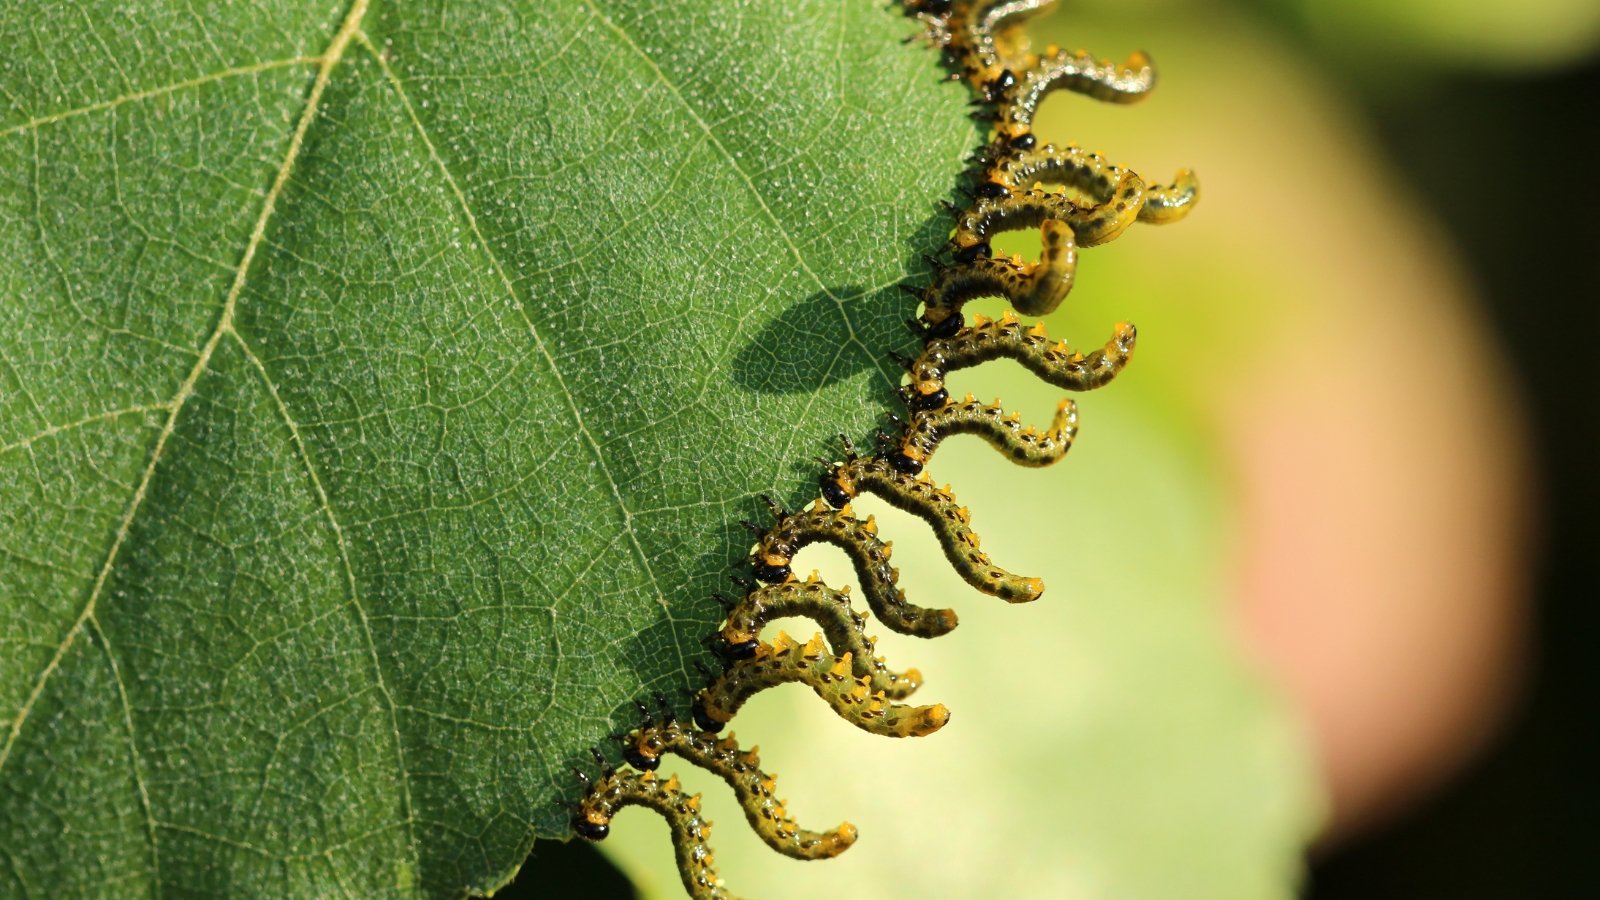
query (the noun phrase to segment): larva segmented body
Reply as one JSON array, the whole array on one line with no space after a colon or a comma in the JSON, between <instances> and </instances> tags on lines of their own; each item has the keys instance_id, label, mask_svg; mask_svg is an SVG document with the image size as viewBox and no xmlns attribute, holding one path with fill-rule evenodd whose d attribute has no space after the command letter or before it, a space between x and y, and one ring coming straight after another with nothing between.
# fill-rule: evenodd
<instances>
[{"instance_id":1,"label":"larva segmented body","mask_svg":"<svg viewBox=\"0 0 1600 900\"><path fill-rule=\"evenodd\" d=\"M894 673L875 653L875 641L864 632L867 617L851 608L848 589L835 590L817 581L814 576L805 582L792 581L751 590L744 599L730 609L720 635L724 655L731 660L749 659L757 653L761 629L772 620L795 616L805 616L817 621L835 656L851 658L854 676L868 679L870 687L897 701L909 696L922 684L921 674L916 668Z\"/></svg>"},{"instance_id":2,"label":"larva segmented body","mask_svg":"<svg viewBox=\"0 0 1600 900\"><path fill-rule=\"evenodd\" d=\"M1076 406L1069 400L1060 401L1052 426L1043 432L1022 424L1020 413L1007 413L997 404L982 404L969 394L959 401L949 401L943 407L914 416L903 432L898 448L890 457L891 465L910 474L918 474L943 438L958 434L976 435L1020 465L1038 467L1052 464L1064 456L1077 432Z\"/></svg>"},{"instance_id":3,"label":"larva segmented body","mask_svg":"<svg viewBox=\"0 0 1600 900\"><path fill-rule=\"evenodd\" d=\"M1141 52L1132 53L1122 64L1096 59L1085 51L1070 52L1051 46L1037 59L1012 78L1013 83L1004 90L997 112L1001 133L1010 137L1030 132L1039 106L1047 96L1057 90L1065 90L1111 103L1132 103L1143 99L1155 86L1155 72L1149 57Z\"/></svg>"},{"instance_id":4,"label":"larva segmented body","mask_svg":"<svg viewBox=\"0 0 1600 900\"><path fill-rule=\"evenodd\" d=\"M801 548L816 542L831 543L843 550L853 563L865 598L872 611L886 627L900 633L923 637L933 637L947 633L956 627L958 620L954 610L919 607L908 602L898 584L898 570L889 564L893 546L878 539L874 518L858 519L850 507L834 510L821 505L791 514L774 507L777 524L759 533L756 549L751 558L755 578L769 584L783 583L792 577L791 560Z\"/></svg>"},{"instance_id":5,"label":"larva segmented body","mask_svg":"<svg viewBox=\"0 0 1600 900\"><path fill-rule=\"evenodd\" d=\"M941 704L914 707L893 702L884 692L872 690L870 679L855 676L850 654L837 658L827 651L826 642L820 632L801 645L781 631L772 643L761 643L753 656L733 663L697 696L694 711L696 724L708 731L720 731L749 697L762 690L785 683L804 683L829 704L845 720L870 733L893 737L923 736L939 730L949 719L949 711Z\"/></svg>"},{"instance_id":6,"label":"larva segmented body","mask_svg":"<svg viewBox=\"0 0 1600 900\"><path fill-rule=\"evenodd\" d=\"M924 519L932 528L948 560L967 583L986 593L1013 602L1033 600L1042 594L1044 586L1040 579L1015 575L995 565L980 548L980 539L970 526L970 511L958 504L948 487L939 488L923 473L908 476L881 457L853 458L836 465L820 479L825 500L842 507L863 490L880 496L896 507Z\"/></svg>"},{"instance_id":7,"label":"larva segmented body","mask_svg":"<svg viewBox=\"0 0 1600 900\"><path fill-rule=\"evenodd\" d=\"M1105 386L1126 367L1136 346L1137 330L1129 323L1118 323L1111 338L1100 348L1086 354L1075 351L1066 341L1050 341L1042 323L1026 328L1009 313L997 321L978 316L971 327L963 329L950 338L930 340L923 353L909 367L911 382L905 390L906 402L914 409L942 406L948 396L944 380L950 372L1002 358L1015 360L1048 384L1072 391L1089 391Z\"/></svg>"},{"instance_id":8,"label":"larva segmented body","mask_svg":"<svg viewBox=\"0 0 1600 900\"><path fill-rule=\"evenodd\" d=\"M1012 259L979 257L964 265L940 267L932 284L925 288L903 288L927 305L926 321L960 321L959 311L966 302L981 297L1004 296L1023 314L1043 315L1053 311L1070 291L1074 283L1077 261L1077 243L1070 225L1060 221L1047 220L1041 224L1041 257L1037 263Z\"/></svg>"},{"instance_id":9,"label":"larva segmented body","mask_svg":"<svg viewBox=\"0 0 1600 900\"><path fill-rule=\"evenodd\" d=\"M1021 50L1011 33L1026 18L1052 5L1055 0L990 0L986 2L955 3L950 0L910 0L906 5L908 13L921 19L928 28L928 39L945 49L945 64L959 71L964 70L980 86L988 80L981 77L1014 63Z\"/></svg>"},{"instance_id":10,"label":"larva segmented body","mask_svg":"<svg viewBox=\"0 0 1600 900\"><path fill-rule=\"evenodd\" d=\"M1107 167L1114 179L1104 184L1084 179L1105 199L1093 205L1083 205L1067 193L1029 188L1007 189L1004 194L979 197L958 221L953 241L958 255L975 248L987 248L992 237L998 233L1040 226L1047 221L1061 222L1069 226L1076 246L1087 247L1105 243L1121 235L1138 217L1143 204L1146 189L1142 178L1130 171Z\"/></svg>"},{"instance_id":11,"label":"larva segmented body","mask_svg":"<svg viewBox=\"0 0 1600 900\"><path fill-rule=\"evenodd\" d=\"M1137 340L1134 326L1121 322L1105 345L1085 354L1049 339L1041 323L1027 328L1010 311L996 321L975 315L969 327L961 308L978 297L1001 296L1026 316L1055 311L1073 287L1080 250L1114 239L1136 222L1163 224L1186 216L1198 200L1198 181L1185 169L1167 186L1148 184L1134 172L1074 146L1040 145L1031 131L1038 106L1053 91L1064 90L1119 104L1139 100L1155 86L1154 68L1142 52L1119 64L1052 47L1033 55L1016 25L1055 0L901 0L953 73L973 86L978 119L992 123L989 143L974 156L972 203L955 213L948 263L933 261L934 277L926 287L903 287L923 305L914 327L925 346L906 366L909 382L899 390L910 414L894 434L880 433L877 453L860 457L844 435L844 461L823 460L819 500L793 514L766 500L777 522L768 528L745 522L756 538L747 563L759 583L738 578L744 594L725 603L725 624L708 642L725 663L694 696L693 725L678 721L668 709L619 738L629 769L613 770L596 749L591 751L604 774L596 783L574 768L587 791L573 811L573 831L589 839L603 838L617 809L634 804L653 808L668 820L685 889L696 898L727 898L714 871L698 797L686 797L675 779L655 776L663 754L674 754L717 775L733 789L752 827L774 850L803 860L835 856L856 841L856 830L846 823L828 832L805 831L792 820L755 754L716 734L754 693L783 683L805 683L844 719L869 732L894 737L924 736L941 729L950 717L945 706L900 704L922 684L918 670L894 671L879 657L847 590L793 578L794 556L808 543L833 542L851 558L865 601L888 629L934 638L956 627L955 611L909 604L872 518L858 519L850 503L866 492L929 522L948 560L971 587L1014 603L1039 598L1043 583L999 568L981 550L967 510L924 471L941 441L952 434L976 434L1022 466L1047 466L1064 456L1078 431L1076 406L1063 399L1050 426L1041 432L995 404L951 398L945 380L951 372L1001 358L1014 360L1046 383L1072 392L1107 385L1127 365ZM990 241L999 232L1039 227L1042 250L1038 261L995 258ZM772 620L795 616L811 618L823 630L802 644L780 632L769 644L759 634Z\"/></svg>"},{"instance_id":12,"label":"larva segmented body","mask_svg":"<svg viewBox=\"0 0 1600 900\"><path fill-rule=\"evenodd\" d=\"M1103 205L1112 199L1120 182L1129 174L1122 166L1109 163L1099 154L1085 151L1074 143L1060 149L1052 144L1006 153L988 167L987 173L994 183L1009 190L1032 188L1037 183L1077 189ZM1181 169L1170 186L1147 185L1137 217L1140 222L1165 222L1172 209L1185 208L1197 199L1198 183L1191 171Z\"/></svg>"},{"instance_id":13,"label":"larva segmented body","mask_svg":"<svg viewBox=\"0 0 1600 900\"><path fill-rule=\"evenodd\" d=\"M766 844L778 852L797 859L821 859L838 855L855 842L858 832L852 824L844 823L829 831L817 832L801 829L788 813L785 803L777 797L775 779L761 770L757 749L741 750L731 734L720 739L713 734L688 728L673 718L665 717L660 721L649 721L622 737L624 759L636 769L647 772L657 770L663 754L673 754L717 776L732 788L748 822Z\"/></svg>"},{"instance_id":14,"label":"larva segmented body","mask_svg":"<svg viewBox=\"0 0 1600 900\"><path fill-rule=\"evenodd\" d=\"M696 900L733 900L733 896L725 892L714 867L714 854L706 841L713 825L700 815L700 795L684 795L676 775L663 780L654 773L604 767L600 780L594 783L578 769L573 772L587 788L584 799L573 811L574 830L586 839L601 840L608 834L611 819L624 807L635 804L658 812L668 823L682 882L688 894Z\"/></svg>"}]
</instances>

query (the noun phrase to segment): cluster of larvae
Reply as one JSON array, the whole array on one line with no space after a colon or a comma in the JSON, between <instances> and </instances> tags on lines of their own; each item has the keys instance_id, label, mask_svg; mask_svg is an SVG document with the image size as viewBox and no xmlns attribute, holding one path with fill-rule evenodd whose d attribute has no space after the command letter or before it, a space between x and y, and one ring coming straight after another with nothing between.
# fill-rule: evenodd
<instances>
[{"instance_id":1,"label":"cluster of larvae","mask_svg":"<svg viewBox=\"0 0 1600 900\"><path fill-rule=\"evenodd\" d=\"M1109 383L1128 363L1137 338L1133 326L1120 323L1104 346L1087 353L1048 338L1041 323L1026 327L1010 311L997 320L962 315L963 304L980 297L1003 297L1025 316L1041 316L1056 309L1073 286L1078 249L1110 241L1135 222L1175 222L1196 203L1198 187L1192 173L1180 172L1171 185L1148 185L1135 173L1076 147L1038 143L1031 129L1038 106L1051 91L1065 90L1120 104L1138 100L1153 88L1154 72L1143 53L1117 64L1053 47L1030 53L1017 25L1054 0L905 0L906 13L923 24L922 37L940 51L953 79L965 80L976 92L974 117L991 123L989 143L972 158L970 205L951 208L955 221L945 261L933 260L930 284L904 287L922 307L910 324L924 346L915 358L899 357L909 376L899 395L907 410L892 433L879 432L876 452L862 456L842 434L843 461L821 460L820 497L803 510L789 511L764 497L775 521L770 527L744 522L757 538L738 598L717 597L727 611L724 627L709 642L724 664L694 696L692 721L679 721L664 698L657 697L659 713L640 703L641 725L617 739L627 766L615 767L595 748L598 777L574 768L586 793L571 807L574 831L587 839L602 839L619 808L635 804L653 809L668 820L684 885L695 898L728 898L715 869L698 796L686 796L676 778L656 775L663 755L673 754L720 777L733 790L752 828L773 850L798 859L829 858L852 846L858 833L848 822L825 832L802 829L791 817L756 755L719 734L745 701L763 689L786 683L805 684L847 721L873 734L912 738L936 732L950 719L946 706L905 703L923 682L915 668L895 672L877 654L849 590L795 577L791 562L804 546L822 541L842 548L853 564L865 604L887 629L924 638L944 635L958 624L954 610L916 606L907 600L873 518L858 519L850 502L865 491L930 523L950 564L972 588L1014 603L1033 601L1045 590L1042 581L1001 569L982 551L967 510L928 477L926 466L943 439L954 434L975 434L1020 465L1045 466L1063 458L1078 431L1076 406L1063 399L1049 427L1040 431L997 405L952 396L945 386L949 372L1001 358L1014 359L1045 382L1068 391L1088 391ZM995 257L990 241L995 234L1038 227L1043 249L1037 262ZM767 623L783 618L810 618L820 630L809 638L761 637Z\"/></svg>"}]
</instances>

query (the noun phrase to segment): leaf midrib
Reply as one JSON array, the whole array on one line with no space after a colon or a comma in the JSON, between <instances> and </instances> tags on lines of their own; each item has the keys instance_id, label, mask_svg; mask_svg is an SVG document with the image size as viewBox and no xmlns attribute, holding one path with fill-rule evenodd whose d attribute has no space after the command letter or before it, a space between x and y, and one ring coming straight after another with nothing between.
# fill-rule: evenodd
<instances>
[{"instance_id":1,"label":"leaf midrib","mask_svg":"<svg viewBox=\"0 0 1600 900\"><path fill-rule=\"evenodd\" d=\"M405 767L395 704L386 686L367 618L358 598L342 535L294 425L267 374L233 327L233 317L254 260L299 156L334 70L358 32L370 0L354 0L322 55L274 62L228 70L155 89L133 92L105 102L34 119L4 132L21 131L64 118L110 108L124 103L240 74L315 60L319 67L283 159L266 194L222 304L216 324L167 407L167 415L121 519L85 603L21 705L0 748L0 771L4 768L33 707L85 628L92 626L99 636L104 634L96 617L97 604L145 498L182 412L225 336L233 338L262 376L293 435L320 502L335 531L351 592L368 646L380 695L384 697L394 734L398 781L401 789L402 823L407 831L407 846L415 853L408 771ZM159 879L157 824L149 800L132 726L132 713L125 691L118 693L129 735L133 772L145 821L146 836L150 844L153 876ZM109 657L111 646L101 642Z\"/></svg>"}]
</instances>

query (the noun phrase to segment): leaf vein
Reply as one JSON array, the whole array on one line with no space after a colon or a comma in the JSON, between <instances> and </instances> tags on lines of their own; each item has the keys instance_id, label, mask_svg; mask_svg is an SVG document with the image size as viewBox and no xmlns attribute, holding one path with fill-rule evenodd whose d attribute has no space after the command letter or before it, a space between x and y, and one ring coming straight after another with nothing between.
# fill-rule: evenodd
<instances>
[{"instance_id":1,"label":"leaf vein","mask_svg":"<svg viewBox=\"0 0 1600 900\"><path fill-rule=\"evenodd\" d=\"M668 622L676 625L671 607L661 589L652 564L639 539L633 522L634 518L609 467L606 456L586 424L581 411L556 362L531 318L520 307L514 284L481 230L464 193L449 170L423 125L400 80L389 65L387 60L363 32L357 37L377 62L408 115L435 165L456 199L465 221L498 277L527 327L536 349L548 366L573 417L574 423L586 446L595 457L597 469L605 479L622 518L622 528ZM675 641L674 648L685 676L690 674L681 649Z\"/></svg>"},{"instance_id":2,"label":"leaf vein","mask_svg":"<svg viewBox=\"0 0 1600 900\"><path fill-rule=\"evenodd\" d=\"M400 733L396 702L387 685L367 611L361 600L345 534L296 422L265 366L236 329L229 328L236 344L256 371L271 397L296 449L319 505L333 534L346 584L349 600L356 612L358 621L374 672L375 686L387 709L395 747L397 773L402 803L401 815L407 829L407 844L416 862L417 847L414 833L411 828L412 806L410 779L405 760L404 742Z\"/></svg>"},{"instance_id":3,"label":"leaf vein","mask_svg":"<svg viewBox=\"0 0 1600 900\"><path fill-rule=\"evenodd\" d=\"M782 222L767 203L764 196L738 158L727 149L712 127L656 62L632 37L629 33L598 8L595 0L582 0L583 4L610 30L614 33L643 61L680 104L744 184L766 217L773 225L802 270L810 277L820 291L835 302L847 333L847 343L852 344L866 357L870 369L884 377L876 354L862 341L842 300L825 284L809 263Z\"/></svg>"},{"instance_id":4,"label":"leaf vein","mask_svg":"<svg viewBox=\"0 0 1600 900\"><path fill-rule=\"evenodd\" d=\"M135 102L200 86L229 78L300 65L322 64L325 58L300 56L229 68L152 88L133 91L104 101L34 117L11 127L0 130L0 138L29 131L60 121L115 108L131 102Z\"/></svg>"},{"instance_id":5,"label":"leaf vein","mask_svg":"<svg viewBox=\"0 0 1600 900\"><path fill-rule=\"evenodd\" d=\"M105 655L115 683L129 743L129 757L138 797L144 820L145 831L150 853L154 893L159 896L162 892L159 842L136 736L131 707L122 675L110 642L97 619L90 617L88 623L93 629L96 638Z\"/></svg>"},{"instance_id":6,"label":"leaf vein","mask_svg":"<svg viewBox=\"0 0 1600 900\"><path fill-rule=\"evenodd\" d=\"M125 416L162 411L170 412L171 406L170 402L137 405L91 415L63 424L49 426L39 431L5 445L0 445L0 456L17 450L26 448L37 442L67 432L91 425L111 421Z\"/></svg>"}]
</instances>

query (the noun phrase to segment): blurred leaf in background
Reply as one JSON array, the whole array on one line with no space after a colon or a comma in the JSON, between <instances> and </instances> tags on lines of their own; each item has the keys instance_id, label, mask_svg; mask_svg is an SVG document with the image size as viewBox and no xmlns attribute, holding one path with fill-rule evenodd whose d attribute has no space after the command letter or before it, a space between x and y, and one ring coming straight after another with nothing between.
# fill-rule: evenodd
<instances>
[{"instance_id":1,"label":"blurred leaf in background","mask_svg":"<svg viewBox=\"0 0 1600 900\"><path fill-rule=\"evenodd\" d=\"M1574 63L1593 51L1600 38L1600 5L1590 0L1517 0L1513 2L1487 2L1483 0L1337 0L1257 0L1285 8L1304 23L1321 44L1361 68L1351 73L1356 79L1394 85L1396 80L1430 67L1500 71L1524 71Z\"/></svg>"}]
</instances>

